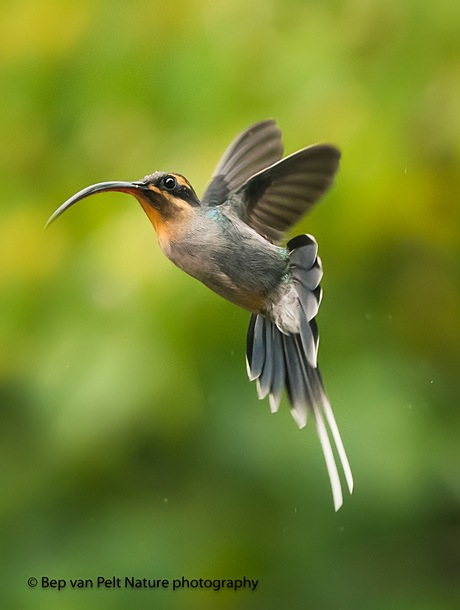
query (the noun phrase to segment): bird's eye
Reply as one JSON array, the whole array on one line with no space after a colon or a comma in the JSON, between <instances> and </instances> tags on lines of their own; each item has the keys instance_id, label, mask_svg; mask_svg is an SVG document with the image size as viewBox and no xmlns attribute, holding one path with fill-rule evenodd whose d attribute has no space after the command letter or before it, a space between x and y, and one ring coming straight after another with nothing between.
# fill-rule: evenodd
<instances>
[{"instance_id":1,"label":"bird's eye","mask_svg":"<svg viewBox=\"0 0 460 610\"><path fill-rule=\"evenodd\" d=\"M164 187L168 190L172 190L176 187L177 183L175 178L172 176L166 176L164 180Z\"/></svg>"}]
</instances>

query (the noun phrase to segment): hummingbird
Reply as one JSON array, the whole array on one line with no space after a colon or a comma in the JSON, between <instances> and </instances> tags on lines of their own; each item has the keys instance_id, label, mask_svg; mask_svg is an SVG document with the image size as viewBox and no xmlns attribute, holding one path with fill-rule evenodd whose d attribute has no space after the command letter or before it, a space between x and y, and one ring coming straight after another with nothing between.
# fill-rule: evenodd
<instances>
[{"instance_id":1,"label":"hummingbird","mask_svg":"<svg viewBox=\"0 0 460 610\"><path fill-rule=\"evenodd\" d=\"M233 140L219 162L200 200L189 181L182 174L157 171L135 182L114 181L98 183L79 191L59 207L47 221L48 226L74 204L95 193L114 191L134 195L155 228L161 250L174 264L221 296L251 313L247 336L246 359L249 380L256 380L259 399L268 396L271 412L277 412L285 389L293 417L300 428L306 425L308 413L313 416L327 467L336 512L343 503L342 488L330 436L336 449L350 494L353 490L353 477L334 415L325 391L317 360L319 335L315 318L322 298L320 283L323 273L316 240L311 235L301 234L282 245L283 235L305 215L331 186L342 155L336 147L328 144L311 145L283 158L284 149L279 128L274 120L265 120L252 125Z\"/></svg>"}]
</instances>

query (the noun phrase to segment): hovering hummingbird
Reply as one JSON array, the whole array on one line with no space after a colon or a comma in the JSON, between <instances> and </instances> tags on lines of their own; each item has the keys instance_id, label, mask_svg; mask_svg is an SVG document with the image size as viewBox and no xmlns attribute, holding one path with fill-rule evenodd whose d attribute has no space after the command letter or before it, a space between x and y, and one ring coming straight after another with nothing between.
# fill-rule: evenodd
<instances>
[{"instance_id":1,"label":"hovering hummingbird","mask_svg":"<svg viewBox=\"0 0 460 610\"><path fill-rule=\"evenodd\" d=\"M251 312L247 341L247 369L250 380L256 380L259 398L269 397L271 411L276 413L285 387L293 416L300 428L306 425L308 411L314 417L331 484L335 510L342 505L342 488L325 421L329 426L350 492L354 489L352 474L336 422L317 365L318 331L315 319L322 296L320 285L322 268L315 239L310 235L300 235L290 240L285 248L279 245L284 233L299 221L331 185L340 161L340 151L333 146L321 144L307 147L284 158L280 132L274 120L266 120L253 125L234 139L219 162L200 201L186 177L176 173L155 172L136 182L104 182L84 188L60 206L48 220L47 226L75 203L94 193L116 191L133 195L139 202L154 226L161 250L174 264L226 299Z\"/></svg>"}]
</instances>

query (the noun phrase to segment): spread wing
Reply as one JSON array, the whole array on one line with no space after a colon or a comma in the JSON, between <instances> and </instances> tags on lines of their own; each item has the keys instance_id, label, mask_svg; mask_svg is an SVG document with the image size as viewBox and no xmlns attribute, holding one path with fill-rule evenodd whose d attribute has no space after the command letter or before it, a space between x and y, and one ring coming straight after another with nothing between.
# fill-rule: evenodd
<instances>
[{"instance_id":1,"label":"spread wing","mask_svg":"<svg viewBox=\"0 0 460 610\"><path fill-rule=\"evenodd\" d=\"M332 184L334 176L338 168L341 155L338 149L330 145L321 144L305 148L277 162L249 178L237 191L241 196L241 202L235 210L242 220L263 236L274 243L280 242L284 232L297 223L314 205Z\"/></svg>"},{"instance_id":2,"label":"spread wing","mask_svg":"<svg viewBox=\"0 0 460 610\"><path fill-rule=\"evenodd\" d=\"M222 204L246 182L250 177L280 160L283 155L283 146L281 140L281 133L274 120L266 120L253 125L236 137L227 149L216 168L201 201L202 205L209 206L216 206Z\"/></svg>"}]
</instances>

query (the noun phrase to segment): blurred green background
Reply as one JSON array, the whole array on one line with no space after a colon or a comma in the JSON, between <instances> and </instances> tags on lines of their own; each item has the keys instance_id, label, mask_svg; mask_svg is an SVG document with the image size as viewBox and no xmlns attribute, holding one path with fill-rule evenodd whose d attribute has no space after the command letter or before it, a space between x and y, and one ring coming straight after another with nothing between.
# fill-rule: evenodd
<instances>
[{"instance_id":1,"label":"blurred green background","mask_svg":"<svg viewBox=\"0 0 460 610\"><path fill-rule=\"evenodd\" d=\"M391 609L442 610L460 607L460 478L459 473L460 319L460 3L449 0L325 0L187 1L5 0L1 6L0 183L0 315L1 597L6 609L232 608ZM134 180L159 169L184 173L200 194L229 140L254 121L275 117L284 133L286 154L317 141L335 142L343 151L343 162L335 187L294 233L312 232L319 242L324 268L320 364L355 476L355 493L335 515L324 462L312 422L299 432L284 401L280 413L272 416L246 377L244 354L248 316L172 266L160 252L153 229L135 199L119 194L102 194L77 205L45 233L42 226L57 206L79 189L102 180ZM256 592L86 590L30 590L28 577L68 578L129 577L141 578L259 578Z\"/></svg>"}]
</instances>

